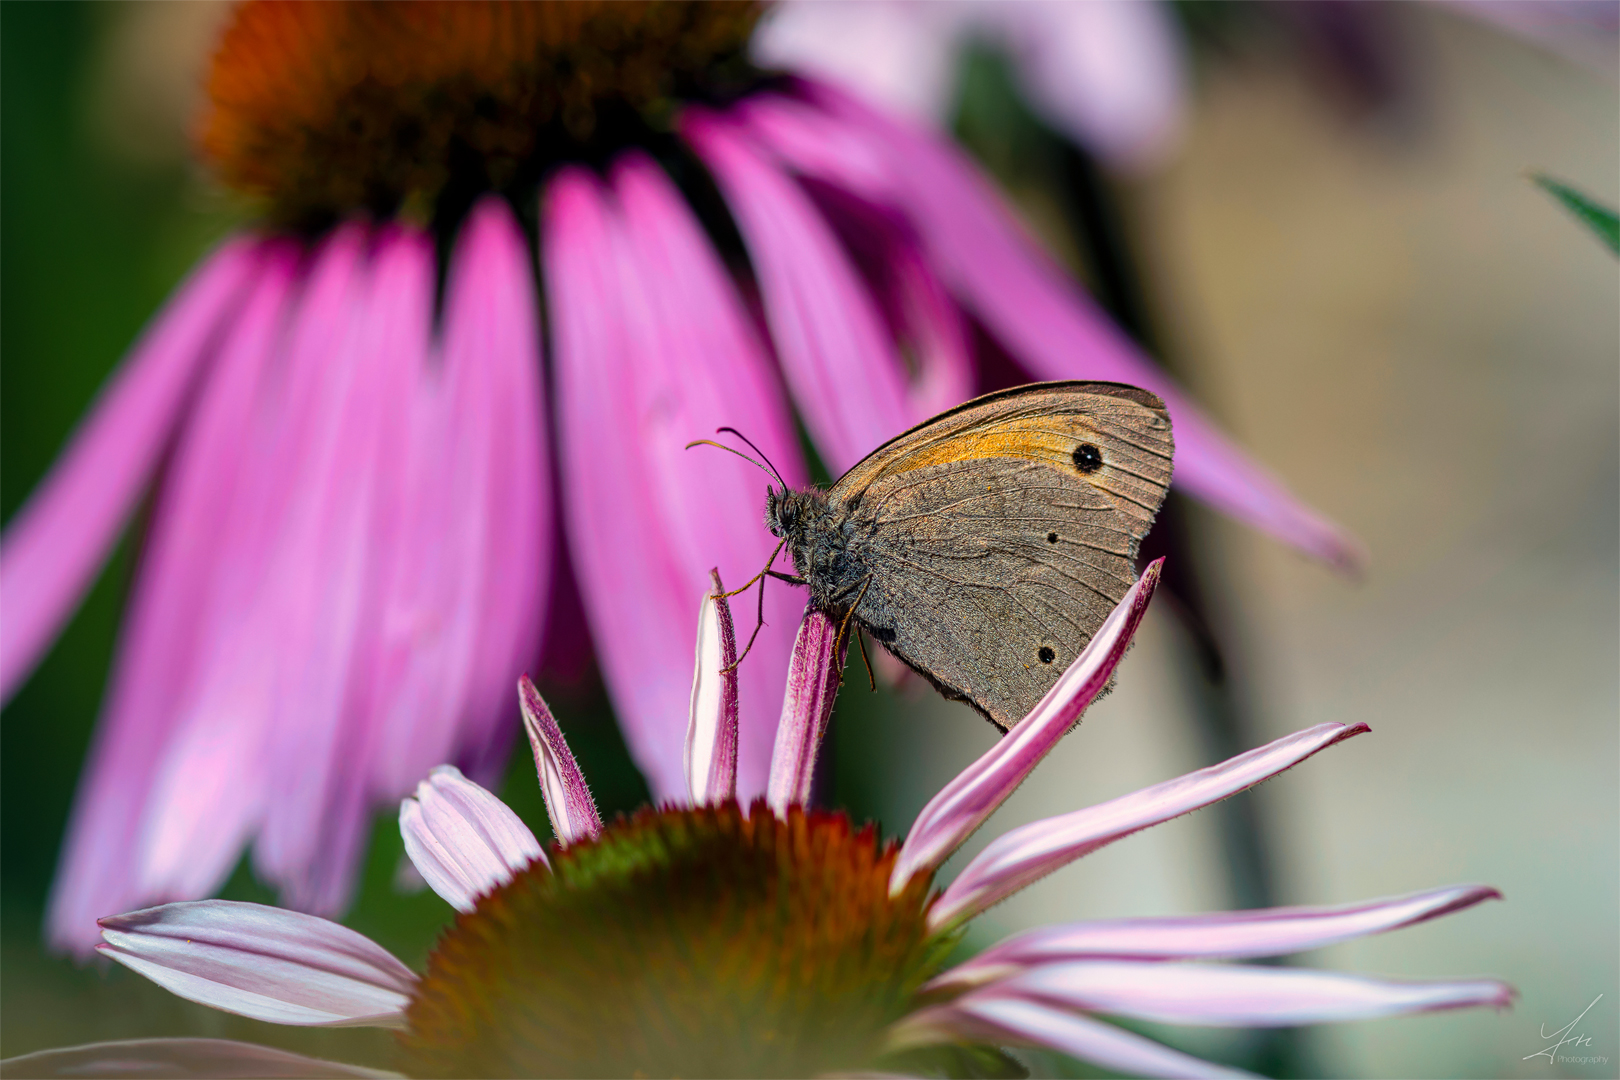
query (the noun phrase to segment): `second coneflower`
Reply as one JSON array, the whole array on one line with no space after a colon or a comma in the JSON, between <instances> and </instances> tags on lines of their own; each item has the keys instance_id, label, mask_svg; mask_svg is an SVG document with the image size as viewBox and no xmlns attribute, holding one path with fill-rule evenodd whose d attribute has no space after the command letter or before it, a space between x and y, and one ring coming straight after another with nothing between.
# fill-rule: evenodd
<instances>
[{"instance_id":1,"label":"second coneflower","mask_svg":"<svg viewBox=\"0 0 1620 1080\"><path fill-rule=\"evenodd\" d=\"M604 825L556 724L527 680L519 691L556 842L547 853L511 809L453 768L437 769L400 808L405 849L433 889L460 912L419 975L362 935L310 915L224 900L174 904L103 919L101 952L191 1000L274 1023L323 1026L376 1025L399 1029L397 1067L410 1076L652 1076L1003 1075L1005 1046L1047 1047L1131 1075L1191 1077L1236 1075L1095 1016L1219 1026L1295 1025L1509 1003L1513 991L1495 979L1407 982L1304 969L1228 963L1313 949L1455 912L1497 895L1487 886L1457 886L1349 905L1084 922L1033 929L953 967L946 963L967 921L1050 872L1113 841L1234 794L1366 730L1364 725L1320 724L1196 773L1000 835L938 893L935 872L1023 781L1111 679L1157 584L1157 565L1144 575L1037 709L930 801L899 846L803 802L837 679L836 626L811 613L799 631L765 800L744 808L735 799L735 643L723 612L704 611L689 726L685 799ZM4 1062L6 1075L157 1074L376 1075L245 1043L185 1039L96 1044Z\"/></svg>"},{"instance_id":2,"label":"second coneflower","mask_svg":"<svg viewBox=\"0 0 1620 1080\"><path fill-rule=\"evenodd\" d=\"M149 484L157 494L102 719L73 813L48 921L55 944L88 949L98 914L213 891L252 842L256 869L296 907L333 914L345 906L369 815L443 760L488 780L503 757L514 721L504 689L540 649L540 617L557 574L574 575L615 710L656 798L679 795L690 602L713 562L736 581L763 565L772 540L758 525L762 486L742 462L680 450L724 423L742 427L794 484L806 479L794 414L835 473L905 427L982 389L968 328L974 319L1033 377L1125 380L1155 389L1174 413L1182 488L1329 561L1351 559L1351 546L1217 433L1016 227L988 184L950 146L819 85L755 71L741 58L756 8L675 4L264 4L239 7L217 49L199 141L220 178L260 201L265 221L212 252L156 318L0 546L0 692L11 693L55 637ZM753 657L735 764L744 801L764 790L773 734L763 719L786 679L795 597L775 591Z\"/></svg>"}]
</instances>

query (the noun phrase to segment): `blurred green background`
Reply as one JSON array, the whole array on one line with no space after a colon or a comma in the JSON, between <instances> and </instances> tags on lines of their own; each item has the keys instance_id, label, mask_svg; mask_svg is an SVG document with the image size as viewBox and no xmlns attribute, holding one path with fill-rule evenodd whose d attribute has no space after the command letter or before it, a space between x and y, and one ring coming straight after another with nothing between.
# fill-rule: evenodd
<instances>
[{"instance_id":1,"label":"blurred green background","mask_svg":"<svg viewBox=\"0 0 1620 1080\"><path fill-rule=\"evenodd\" d=\"M1313 1032L1306 1064L1325 1075L1611 1076L1620 1057L1620 748L1617 744L1620 564L1620 331L1616 261L1523 176L1543 169L1613 205L1620 187L1620 116L1613 82L1440 9L1391 8L1397 80L1359 89L1272 23L1191 6L1199 52L1189 134L1178 159L1154 176L1112 184L1158 332L1196 392L1302 495L1356 531L1373 549L1369 579L1354 586L1246 531L1198 516L1199 557L1227 611L1243 696L1268 738L1326 720L1371 722L1375 733L1272 782L1262 794L1278 836L1283 900L1326 904L1474 879L1502 886L1508 902L1398 935L1332 950L1312 963L1412 977L1496 974L1523 990L1515 1011L1356 1024ZM8 520L46 469L124 349L179 277L237 218L187 161L181 118L213 24L205 6L0 3L0 510ZM92 1039L191 1034L244 1038L352 1061L385 1062L388 1037L376 1032L296 1032L188 1005L123 969L82 968L44 953L38 932L66 812L103 689L130 567L127 541L50 656L5 712L0 729L0 1057ZM1157 606L1112 695L1000 814L991 833L1199 767L1185 632ZM923 801L993 738L976 716L930 697L855 689L839 703L833 799L901 836ZM992 912L976 932L983 939L1057 918L1206 910L1230 903L1208 814L1187 818L1086 859ZM959 128L1055 250L1089 273L1053 192L1065 180L990 56L966 65ZM397 893L398 831L384 819L373 837L361 900L347 921L418 966L450 909L430 893ZM606 812L631 808L645 798L593 680L547 689ZM1553 1067L1522 1059L1601 993L1582 1029L1610 1065ZM516 754L503 794L538 831L545 820L526 754ZM1174 1036L1189 1049L1239 1057L1241 1036L1197 1031ZM242 871L225 895L269 900Z\"/></svg>"}]
</instances>

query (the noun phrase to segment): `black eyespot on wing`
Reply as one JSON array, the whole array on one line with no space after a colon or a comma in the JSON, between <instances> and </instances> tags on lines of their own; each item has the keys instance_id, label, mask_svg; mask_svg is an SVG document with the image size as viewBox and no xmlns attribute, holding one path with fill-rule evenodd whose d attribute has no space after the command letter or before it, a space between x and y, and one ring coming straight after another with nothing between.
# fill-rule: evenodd
<instances>
[{"instance_id":1,"label":"black eyespot on wing","mask_svg":"<svg viewBox=\"0 0 1620 1080\"><path fill-rule=\"evenodd\" d=\"M1046 538L1048 542L1054 544L1058 542L1059 537L1056 532L1049 532Z\"/></svg>"},{"instance_id":2,"label":"black eyespot on wing","mask_svg":"<svg viewBox=\"0 0 1620 1080\"><path fill-rule=\"evenodd\" d=\"M1050 664L1055 660L1055 651L1049 646L1042 646L1038 652L1038 657L1042 663Z\"/></svg>"},{"instance_id":3,"label":"black eyespot on wing","mask_svg":"<svg viewBox=\"0 0 1620 1080\"><path fill-rule=\"evenodd\" d=\"M1097 446L1089 443L1081 443L1073 452L1072 456L1076 469L1083 474L1089 474L1094 472L1102 466L1103 462L1101 451Z\"/></svg>"}]
</instances>

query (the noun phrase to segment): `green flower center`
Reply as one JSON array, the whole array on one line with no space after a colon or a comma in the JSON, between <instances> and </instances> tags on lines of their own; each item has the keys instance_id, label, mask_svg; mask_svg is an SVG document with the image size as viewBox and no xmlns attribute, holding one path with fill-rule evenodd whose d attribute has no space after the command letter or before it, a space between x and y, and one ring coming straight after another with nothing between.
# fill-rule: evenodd
<instances>
[{"instance_id":1,"label":"green flower center","mask_svg":"<svg viewBox=\"0 0 1620 1080\"><path fill-rule=\"evenodd\" d=\"M760 801L745 818L738 805L642 812L609 826L601 837L554 853L552 871L534 865L461 917L436 947L407 1017L406 1068L416 1074L453 1076L799 1076L870 1067L881 1054L883 1029L911 1008L917 988L938 969L954 940L930 935L925 922L928 882L918 880L892 899L887 888L896 848L880 848L873 827L855 830L844 814L795 810L782 822Z\"/></svg>"},{"instance_id":2,"label":"green flower center","mask_svg":"<svg viewBox=\"0 0 1620 1080\"><path fill-rule=\"evenodd\" d=\"M549 165L564 158L596 159L661 127L675 97L722 95L752 77L741 53L760 11L756 4L580 0L521 3L481 0L304 3L254 0L239 7L217 50L208 80L209 105L200 125L200 144L224 183L265 201L274 220L309 227L362 208L386 217L402 207L429 216L490 190L507 191L535 184Z\"/></svg>"}]
</instances>

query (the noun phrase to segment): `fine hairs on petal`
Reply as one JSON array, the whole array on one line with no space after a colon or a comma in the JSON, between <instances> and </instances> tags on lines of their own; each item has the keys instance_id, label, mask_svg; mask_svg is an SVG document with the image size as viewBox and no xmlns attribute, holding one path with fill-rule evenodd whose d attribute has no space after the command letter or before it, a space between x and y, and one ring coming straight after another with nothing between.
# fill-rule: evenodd
<instances>
[{"instance_id":1,"label":"fine hairs on petal","mask_svg":"<svg viewBox=\"0 0 1620 1080\"><path fill-rule=\"evenodd\" d=\"M822 611L807 608L795 642L773 757L767 801L776 815L785 816L789 807L809 803L816 761L837 694L844 657L838 647L838 625Z\"/></svg>"},{"instance_id":2,"label":"fine hairs on petal","mask_svg":"<svg viewBox=\"0 0 1620 1080\"><path fill-rule=\"evenodd\" d=\"M684 760L692 805L720 803L736 796L738 721L737 647L730 607L717 569L710 569L712 591L706 591L701 602L691 706Z\"/></svg>"},{"instance_id":3,"label":"fine hairs on petal","mask_svg":"<svg viewBox=\"0 0 1620 1080\"><path fill-rule=\"evenodd\" d=\"M565 846L578 840L598 836L602 829L601 818L580 769L568 748L558 724L529 678L525 676L519 680L519 695L525 729L531 743L544 799L558 842Z\"/></svg>"}]
</instances>

